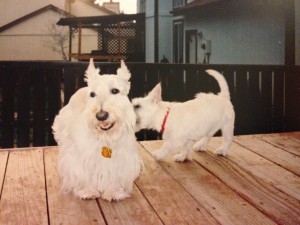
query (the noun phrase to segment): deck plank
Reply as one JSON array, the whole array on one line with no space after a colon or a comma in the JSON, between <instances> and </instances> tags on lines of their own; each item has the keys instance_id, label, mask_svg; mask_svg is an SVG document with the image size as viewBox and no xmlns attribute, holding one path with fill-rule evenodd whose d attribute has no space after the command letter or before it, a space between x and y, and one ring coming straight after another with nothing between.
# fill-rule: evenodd
<instances>
[{"instance_id":1,"label":"deck plank","mask_svg":"<svg viewBox=\"0 0 300 225\"><path fill-rule=\"evenodd\" d=\"M240 225L249 224L276 224L238 195L217 178L195 162L178 163L168 160L160 163L184 188L189 191L200 204L222 224L242 224ZM152 141L148 142L142 142L142 144L149 152L160 147L162 143L161 141Z\"/></svg>"},{"instance_id":2,"label":"deck plank","mask_svg":"<svg viewBox=\"0 0 300 225\"><path fill-rule=\"evenodd\" d=\"M5 173L8 157L8 151L0 151L0 200L1 198L2 186L3 184Z\"/></svg>"},{"instance_id":3,"label":"deck plank","mask_svg":"<svg viewBox=\"0 0 300 225\"><path fill-rule=\"evenodd\" d=\"M47 186L49 214L50 225L57 224L105 224L103 217L99 208L96 200L82 200L77 198L70 194L65 194L60 191L60 181L59 176L57 170L57 161L58 153L57 149L50 148L46 148L44 153L45 161L45 167L47 182L46 181Z\"/></svg>"},{"instance_id":4,"label":"deck plank","mask_svg":"<svg viewBox=\"0 0 300 225\"><path fill-rule=\"evenodd\" d=\"M300 141L300 131L296 131L294 132L290 132L280 133L284 136L287 136L295 139L299 141Z\"/></svg>"},{"instance_id":5,"label":"deck plank","mask_svg":"<svg viewBox=\"0 0 300 225\"><path fill-rule=\"evenodd\" d=\"M300 156L298 156L294 155L287 151L285 151L280 148L274 146L269 143L262 140L252 135L249 135L245 136L238 136L235 138L235 142L246 148L267 159L277 164L299 176L300 176L300 172L299 168L300 162ZM299 143L299 149L300 147L300 141Z\"/></svg>"},{"instance_id":6,"label":"deck plank","mask_svg":"<svg viewBox=\"0 0 300 225\"><path fill-rule=\"evenodd\" d=\"M233 143L230 148L227 158L241 167L246 171L260 179L268 183L277 189L299 200L300 200L300 178L294 174L284 168L279 166L272 162L260 156L253 152L248 150L237 143ZM222 141L221 137L214 137L208 145L208 149L213 151L214 149L218 148Z\"/></svg>"},{"instance_id":7,"label":"deck plank","mask_svg":"<svg viewBox=\"0 0 300 225\"><path fill-rule=\"evenodd\" d=\"M129 224L132 225L151 224L155 224L159 225L163 223L161 221L151 206L144 197L141 191L140 191L135 184L133 194L130 198L123 199L125 200L114 202L116 201L109 202L100 198L98 200L100 204L108 224L112 224L125 225Z\"/></svg>"},{"instance_id":8,"label":"deck plank","mask_svg":"<svg viewBox=\"0 0 300 225\"><path fill-rule=\"evenodd\" d=\"M35 224L48 224L47 213L47 207L45 189L44 169L43 162L43 151L41 148L36 150L18 151L14 151L10 152L6 174L4 181L2 194L0 204L0 224L26 224L30 225Z\"/></svg>"},{"instance_id":9,"label":"deck plank","mask_svg":"<svg viewBox=\"0 0 300 225\"><path fill-rule=\"evenodd\" d=\"M199 152L194 154L194 160L210 172L219 178L223 182L250 203L278 224L299 224L300 220L300 202L288 195L276 189L269 184L244 171L245 170L226 158L217 156L209 151L204 153Z\"/></svg>"},{"instance_id":10,"label":"deck plank","mask_svg":"<svg viewBox=\"0 0 300 225\"><path fill-rule=\"evenodd\" d=\"M300 136L300 132L293 132L295 133L283 134L271 134L257 135L257 137L275 146L291 153L295 155L300 157L300 139L297 139L298 135Z\"/></svg>"},{"instance_id":11,"label":"deck plank","mask_svg":"<svg viewBox=\"0 0 300 225\"><path fill-rule=\"evenodd\" d=\"M165 225L166 224L218 224L218 222L206 211L204 207L199 204L177 181L166 172L163 168L145 149L141 149L141 154L145 164L145 169L141 177L136 182L139 188L155 210Z\"/></svg>"}]
</instances>

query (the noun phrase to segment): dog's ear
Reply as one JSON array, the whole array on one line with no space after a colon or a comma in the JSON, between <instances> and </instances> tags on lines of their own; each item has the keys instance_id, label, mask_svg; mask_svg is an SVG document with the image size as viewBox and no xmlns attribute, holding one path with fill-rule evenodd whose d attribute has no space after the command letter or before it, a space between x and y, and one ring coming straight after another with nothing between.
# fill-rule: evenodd
<instances>
[{"instance_id":1,"label":"dog's ear","mask_svg":"<svg viewBox=\"0 0 300 225\"><path fill-rule=\"evenodd\" d=\"M161 83L159 83L149 92L148 97L150 97L151 98L153 102L157 103L161 101L162 99L161 94L162 92Z\"/></svg>"},{"instance_id":2,"label":"dog's ear","mask_svg":"<svg viewBox=\"0 0 300 225\"><path fill-rule=\"evenodd\" d=\"M128 69L123 60L121 60L121 66L117 71L117 75L121 78L127 81L130 79L131 75L131 74Z\"/></svg>"},{"instance_id":3,"label":"dog's ear","mask_svg":"<svg viewBox=\"0 0 300 225\"><path fill-rule=\"evenodd\" d=\"M94 77L99 75L100 71L100 70L98 67L96 70L94 63L93 58L90 58L89 64L87 69L85 75L84 81L88 82L88 80L93 78Z\"/></svg>"}]
</instances>

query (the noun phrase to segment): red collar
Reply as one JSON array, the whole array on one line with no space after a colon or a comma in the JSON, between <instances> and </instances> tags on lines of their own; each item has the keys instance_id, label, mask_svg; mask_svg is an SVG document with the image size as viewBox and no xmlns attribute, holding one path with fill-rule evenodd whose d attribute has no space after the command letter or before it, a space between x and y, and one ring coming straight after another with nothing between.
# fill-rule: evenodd
<instances>
[{"instance_id":1,"label":"red collar","mask_svg":"<svg viewBox=\"0 0 300 225\"><path fill-rule=\"evenodd\" d=\"M163 134L165 129L165 127L167 120L170 110L170 108L168 108L163 120L161 127L161 129L160 133Z\"/></svg>"}]
</instances>

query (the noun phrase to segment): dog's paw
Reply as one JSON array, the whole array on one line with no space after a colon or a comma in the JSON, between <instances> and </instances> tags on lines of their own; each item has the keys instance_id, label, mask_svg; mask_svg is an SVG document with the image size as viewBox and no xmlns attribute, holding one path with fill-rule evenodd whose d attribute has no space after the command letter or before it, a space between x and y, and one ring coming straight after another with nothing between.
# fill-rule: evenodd
<instances>
[{"instance_id":1,"label":"dog's paw","mask_svg":"<svg viewBox=\"0 0 300 225\"><path fill-rule=\"evenodd\" d=\"M202 151L206 151L207 149L207 142L201 140L197 142L193 145L193 150L196 151L200 151L198 152Z\"/></svg>"},{"instance_id":2,"label":"dog's paw","mask_svg":"<svg viewBox=\"0 0 300 225\"><path fill-rule=\"evenodd\" d=\"M117 201L122 200L130 196L130 194L126 192L122 189L123 190L115 190L111 189L113 190L108 190L103 193L101 197L106 200L109 201Z\"/></svg>"},{"instance_id":3,"label":"dog's paw","mask_svg":"<svg viewBox=\"0 0 300 225\"><path fill-rule=\"evenodd\" d=\"M198 152L202 152L206 151L206 146L198 146L194 145L193 148L194 151Z\"/></svg>"},{"instance_id":4,"label":"dog's paw","mask_svg":"<svg viewBox=\"0 0 300 225\"><path fill-rule=\"evenodd\" d=\"M79 190L75 192L75 196L76 195L81 199L92 199L99 198L101 195L99 191L91 189L82 189L84 190Z\"/></svg>"},{"instance_id":5,"label":"dog's paw","mask_svg":"<svg viewBox=\"0 0 300 225\"><path fill-rule=\"evenodd\" d=\"M164 160L166 158L166 154L162 151L161 150L157 150L151 153L154 158L158 161Z\"/></svg>"},{"instance_id":6,"label":"dog's paw","mask_svg":"<svg viewBox=\"0 0 300 225\"><path fill-rule=\"evenodd\" d=\"M188 157L187 153L183 152L181 153L175 154L173 157L173 159L177 162L184 162L188 160L192 160L192 157L190 156Z\"/></svg>"},{"instance_id":7,"label":"dog's paw","mask_svg":"<svg viewBox=\"0 0 300 225\"><path fill-rule=\"evenodd\" d=\"M215 152L215 154L222 156L226 156L227 150L227 149L222 148L218 148Z\"/></svg>"}]
</instances>

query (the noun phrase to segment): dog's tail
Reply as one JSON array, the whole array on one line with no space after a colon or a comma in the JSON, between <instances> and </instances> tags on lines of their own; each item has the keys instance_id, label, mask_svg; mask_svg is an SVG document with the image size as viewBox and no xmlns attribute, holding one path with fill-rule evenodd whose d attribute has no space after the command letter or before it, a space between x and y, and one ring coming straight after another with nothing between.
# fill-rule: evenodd
<instances>
[{"instance_id":1,"label":"dog's tail","mask_svg":"<svg viewBox=\"0 0 300 225\"><path fill-rule=\"evenodd\" d=\"M230 94L229 90L228 85L223 75L220 73L214 70L208 69L210 70L206 70L207 73L212 76L216 79L220 87L220 95L226 98L230 99Z\"/></svg>"}]
</instances>

